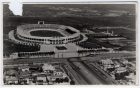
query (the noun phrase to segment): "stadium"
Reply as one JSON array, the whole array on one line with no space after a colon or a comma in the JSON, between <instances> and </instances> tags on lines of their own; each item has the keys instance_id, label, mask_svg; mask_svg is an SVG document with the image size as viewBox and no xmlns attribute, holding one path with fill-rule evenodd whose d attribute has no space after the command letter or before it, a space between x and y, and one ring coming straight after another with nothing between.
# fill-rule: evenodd
<instances>
[{"instance_id":1,"label":"stadium","mask_svg":"<svg viewBox=\"0 0 140 88\"><path fill-rule=\"evenodd\" d=\"M10 55L13 57L14 55L14 58L19 57L33 57L31 58L38 57L45 57L62 58L77 57L81 56L85 56L92 53L95 54L97 54L103 52L108 52L108 50L100 44L96 42L98 41L92 38L94 37L90 36L86 36L85 34L81 33L80 32L80 31L72 27L63 25L55 24L27 24L18 26L16 27L18 28L9 32L9 39L15 43L19 45L19 47L17 47L19 52L17 54L16 52Z\"/></svg>"},{"instance_id":2,"label":"stadium","mask_svg":"<svg viewBox=\"0 0 140 88\"><path fill-rule=\"evenodd\" d=\"M49 56L49 57L53 55L53 58L71 57L75 57L78 56L77 51L77 50L82 49L81 47L77 46L77 43L84 41L85 41L85 37L80 33L80 31L72 27L63 25L55 24L27 24L18 26L17 27L16 29L9 32L9 39L15 43L15 44L19 45L18 49L21 49L20 52L11 54L11 56L18 57L24 57L28 56L29 57L33 57L33 58L37 56L44 57Z\"/></svg>"},{"instance_id":3,"label":"stadium","mask_svg":"<svg viewBox=\"0 0 140 88\"><path fill-rule=\"evenodd\" d=\"M96 54L109 52L110 49L115 46L111 46L111 44L107 44L98 42L96 39L93 38L96 36L87 35L74 28L70 26L61 25L57 24L41 24L37 23L39 24L28 24L17 26L17 28L16 29L9 32L9 39L18 45L16 46L17 48L19 52L17 54L16 52L10 55L13 57L14 55L14 58L19 57L33 57L31 58L38 57L45 57L62 58L77 57L81 56L85 56L91 54ZM19 44L19 47L17 47L18 46Z\"/></svg>"},{"instance_id":4,"label":"stadium","mask_svg":"<svg viewBox=\"0 0 140 88\"><path fill-rule=\"evenodd\" d=\"M80 38L80 32L74 28L69 26L60 25L54 24L25 24L27 25L22 25L17 27L17 28L14 32L15 36L20 39L20 40L34 43L43 44L66 44L72 42L72 43Z\"/></svg>"}]
</instances>

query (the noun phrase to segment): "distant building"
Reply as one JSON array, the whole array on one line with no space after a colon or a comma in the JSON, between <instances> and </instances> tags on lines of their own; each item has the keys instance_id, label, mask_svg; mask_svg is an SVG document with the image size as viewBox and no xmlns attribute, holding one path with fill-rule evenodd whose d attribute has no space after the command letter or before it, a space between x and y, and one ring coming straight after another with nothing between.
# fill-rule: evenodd
<instances>
[{"instance_id":1,"label":"distant building","mask_svg":"<svg viewBox=\"0 0 140 88\"><path fill-rule=\"evenodd\" d=\"M18 78L14 76L5 76L5 80L6 82L4 83L11 84L18 84Z\"/></svg>"},{"instance_id":2,"label":"distant building","mask_svg":"<svg viewBox=\"0 0 140 88\"><path fill-rule=\"evenodd\" d=\"M127 71L126 67L118 67L120 68L116 68L116 73L122 73Z\"/></svg>"},{"instance_id":3,"label":"distant building","mask_svg":"<svg viewBox=\"0 0 140 88\"><path fill-rule=\"evenodd\" d=\"M24 72L27 71L29 71L29 66L21 66L19 67L18 68L18 69Z\"/></svg>"},{"instance_id":4,"label":"distant building","mask_svg":"<svg viewBox=\"0 0 140 88\"><path fill-rule=\"evenodd\" d=\"M55 69L55 67L50 64L46 63L42 66L43 71L47 71L50 70L54 71Z\"/></svg>"},{"instance_id":5,"label":"distant building","mask_svg":"<svg viewBox=\"0 0 140 88\"><path fill-rule=\"evenodd\" d=\"M47 80L46 75L41 74L39 75L38 75L36 79L37 79L37 82L42 82L43 83L47 82Z\"/></svg>"}]
</instances>

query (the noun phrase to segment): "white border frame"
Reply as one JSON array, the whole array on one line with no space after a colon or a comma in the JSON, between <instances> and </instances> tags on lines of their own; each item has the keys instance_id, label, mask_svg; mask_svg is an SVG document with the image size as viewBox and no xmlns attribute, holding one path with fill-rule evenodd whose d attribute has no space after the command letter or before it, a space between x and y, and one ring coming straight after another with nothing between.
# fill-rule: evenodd
<instances>
[{"instance_id":1,"label":"white border frame","mask_svg":"<svg viewBox=\"0 0 140 88\"><path fill-rule=\"evenodd\" d=\"M121 88L119 87L124 88L124 87L129 88L136 88L140 87L139 84L140 84L139 81L139 72L140 68L138 68L140 65L139 66L140 60L138 60L138 58L140 54L138 49L139 47L138 45L140 42L138 38L140 38L138 27L139 28L138 22L139 24L139 14L138 10L139 4L138 4L140 1L138 0L122 0L124 1L120 0L93 0L95 1L89 0L75 0L77 1L73 0L68 1L66 0L22 0L23 4L113 4L111 3L116 4L132 4L132 3L136 4L136 41L137 39L136 44L136 54L137 60L136 58L137 62L136 60L137 64L136 62L137 68L136 66L137 74L137 80L136 85L87 85L89 86L82 85L78 85L74 86L64 85L65 86L61 85L57 86L52 85L54 86L48 86L50 87L52 88L53 87L63 88L67 87L71 88L70 87L74 88L73 87L81 88L81 87L85 88L83 87L88 87L105 88ZM3 85L3 4L6 3L6 4L10 2L11 1L13 0L2 0L0 4L0 17L1 23L0 21L1 28L0 33L1 33L0 37L1 36L0 44L1 48L2 46L0 55L1 57L0 66L1 70L0 75L0 81L1 87L8 87L12 88L11 87L15 88L24 87L30 88L31 87L40 87L38 88L43 87L49 87L47 86L49 85L45 85L39 86L41 85L23 85L25 86L20 85L16 86L17 85Z\"/></svg>"}]
</instances>

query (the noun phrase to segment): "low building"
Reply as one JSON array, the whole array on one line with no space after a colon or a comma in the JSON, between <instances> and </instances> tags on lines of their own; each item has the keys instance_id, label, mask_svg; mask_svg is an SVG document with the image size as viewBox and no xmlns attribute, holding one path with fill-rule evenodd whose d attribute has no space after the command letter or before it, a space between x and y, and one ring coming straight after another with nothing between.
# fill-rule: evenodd
<instances>
[{"instance_id":1,"label":"low building","mask_svg":"<svg viewBox=\"0 0 140 88\"><path fill-rule=\"evenodd\" d=\"M103 67L104 71L105 70L109 69L114 68L114 64L112 60L108 59L104 60L101 60L100 62Z\"/></svg>"},{"instance_id":2,"label":"low building","mask_svg":"<svg viewBox=\"0 0 140 88\"><path fill-rule=\"evenodd\" d=\"M44 72L47 71L51 70L54 71L55 69L55 67L50 64L45 63L42 67L42 68Z\"/></svg>"},{"instance_id":3,"label":"low building","mask_svg":"<svg viewBox=\"0 0 140 88\"><path fill-rule=\"evenodd\" d=\"M24 72L27 71L29 71L29 66L20 66L22 67L18 67L18 69Z\"/></svg>"},{"instance_id":4,"label":"low building","mask_svg":"<svg viewBox=\"0 0 140 88\"><path fill-rule=\"evenodd\" d=\"M47 80L46 75L41 74L37 76L37 81L47 82Z\"/></svg>"},{"instance_id":5,"label":"low building","mask_svg":"<svg viewBox=\"0 0 140 88\"><path fill-rule=\"evenodd\" d=\"M127 71L128 70L124 67L118 67L120 68L116 68L115 72L116 70L116 73L122 73Z\"/></svg>"},{"instance_id":6,"label":"low building","mask_svg":"<svg viewBox=\"0 0 140 88\"><path fill-rule=\"evenodd\" d=\"M5 76L5 83L8 84L18 84L18 78L14 76Z\"/></svg>"}]
</instances>

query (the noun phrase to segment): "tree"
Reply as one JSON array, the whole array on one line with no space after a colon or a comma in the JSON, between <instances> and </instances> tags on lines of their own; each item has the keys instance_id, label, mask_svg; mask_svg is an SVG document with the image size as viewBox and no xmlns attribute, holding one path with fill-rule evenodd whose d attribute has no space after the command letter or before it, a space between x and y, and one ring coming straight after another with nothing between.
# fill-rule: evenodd
<instances>
[{"instance_id":1,"label":"tree","mask_svg":"<svg viewBox=\"0 0 140 88\"><path fill-rule=\"evenodd\" d=\"M75 85L75 83L72 79L72 81L70 81L70 85Z\"/></svg>"},{"instance_id":2,"label":"tree","mask_svg":"<svg viewBox=\"0 0 140 88\"><path fill-rule=\"evenodd\" d=\"M60 83L60 79L58 78L56 78L55 82L58 83Z\"/></svg>"},{"instance_id":3,"label":"tree","mask_svg":"<svg viewBox=\"0 0 140 88\"><path fill-rule=\"evenodd\" d=\"M64 80L64 82L69 82L69 81L68 77L65 77Z\"/></svg>"}]
</instances>

